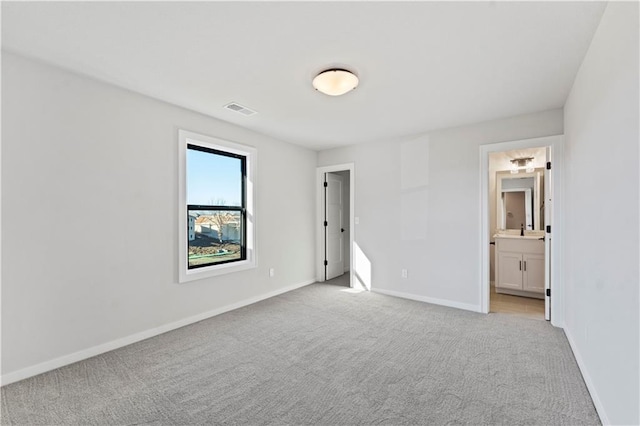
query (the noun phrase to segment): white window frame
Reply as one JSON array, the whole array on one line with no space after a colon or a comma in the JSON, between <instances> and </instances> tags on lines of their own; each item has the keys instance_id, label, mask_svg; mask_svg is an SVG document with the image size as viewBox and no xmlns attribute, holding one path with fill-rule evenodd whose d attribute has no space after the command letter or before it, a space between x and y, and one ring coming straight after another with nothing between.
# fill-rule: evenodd
<instances>
[{"instance_id":1,"label":"white window frame","mask_svg":"<svg viewBox=\"0 0 640 426\"><path fill-rule=\"evenodd\" d=\"M192 281L236 272L257 267L256 253L255 210L255 185L257 150L252 147L209 136L204 135L185 130L178 129L179 147L178 205L179 275L179 282L184 283ZM246 160L246 223L245 227L246 241L246 260L192 269L188 269L188 223L186 175L187 171L186 159L187 155L187 148L189 144L244 156Z\"/></svg>"}]
</instances>

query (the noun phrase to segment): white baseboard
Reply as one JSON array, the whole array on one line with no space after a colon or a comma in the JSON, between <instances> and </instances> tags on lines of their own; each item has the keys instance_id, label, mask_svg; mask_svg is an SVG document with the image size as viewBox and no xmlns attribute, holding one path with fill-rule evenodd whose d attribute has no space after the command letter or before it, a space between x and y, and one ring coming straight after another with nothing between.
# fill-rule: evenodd
<instances>
[{"instance_id":1,"label":"white baseboard","mask_svg":"<svg viewBox=\"0 0 640 426\"><path fill-rule=\"evenodd\" d=\"M384 289L376 288L372 288L371 291L377 293L413 300L434 304L444 306L451 307L474 312L481 312L481 309L479 305L475 305L462 303L448 300L429 297Z\"/></svg>"},{"instance_id":2,"label":"white baseboard","mask_svg":"<svg viewBox=\"0 0 640 426\"><path fill-rule=\"evenodd\" d=\"M584 381L592 399L597 412L603 425L609 425L611 424L606 413L603 405L598 395L593 382L587 370L581 355L570 332L566 326L563 329L583 377Z\"/></svg>"},{"instance_id":3,"label":"white baseboard","mask_svg":"<svg viewBox=\"0 0 640 426\"><path fill-rule=\"evenodd\" d=\"M266 299L279 295L316 282L315 278L270 292L202 313L180 320L102 344L85 349L9 373L0 376L0 386L6 385L74 363L113 350L189 325Z\"/></svg>"}]
</instances>

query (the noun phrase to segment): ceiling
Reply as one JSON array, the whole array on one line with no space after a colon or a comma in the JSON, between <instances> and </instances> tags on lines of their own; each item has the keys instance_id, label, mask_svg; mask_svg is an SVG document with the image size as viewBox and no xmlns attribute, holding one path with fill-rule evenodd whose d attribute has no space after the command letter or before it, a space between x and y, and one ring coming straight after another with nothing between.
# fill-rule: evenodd
<instances>
[{"instance_id":1,"label":"ceiling","mask_svg":"<svg viewBox=\"0 0 640 426\"><path fill-rule=\"evenodd\" d=\"M401 140L431 130L562 107L606 5L594 2L391 2L2 2L2 47L8 51L23 54L299 145L318 150L361 142ZM360 76L360 87L341 97L329 97L313 90L311 80L319 71L331 67L348 67ZM259 112L250 117L222 108L232 101Z\"/></svg>"}]
</instances>

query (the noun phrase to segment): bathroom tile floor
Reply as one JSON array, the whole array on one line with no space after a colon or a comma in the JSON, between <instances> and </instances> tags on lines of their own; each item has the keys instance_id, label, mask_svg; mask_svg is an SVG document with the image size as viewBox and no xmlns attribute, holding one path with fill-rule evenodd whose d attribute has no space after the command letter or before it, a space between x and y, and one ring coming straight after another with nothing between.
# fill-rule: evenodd
<instances>
[{"instance_id":1,"label":"bathroom tile floor","mask_svg":"<svg viewBox=\"0 0 640 426\"><path fill-rule=\"evenodd\" d=\"M517 316L535 319L544 320L545 305L544 300L496 293L495 288L492 284L491 286L490 299L490 312L512 314Z\"/></svg>"}]
</instances>

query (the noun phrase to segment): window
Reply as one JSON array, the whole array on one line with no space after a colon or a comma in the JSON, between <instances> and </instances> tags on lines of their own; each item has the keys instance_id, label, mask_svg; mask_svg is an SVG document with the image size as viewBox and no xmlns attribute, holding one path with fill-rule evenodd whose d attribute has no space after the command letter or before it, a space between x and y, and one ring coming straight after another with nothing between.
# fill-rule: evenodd
<instances>
[{"instance_id":1,"label":"window","mask_svg":"<svg viewBox=\"0 0 640 426\"><path fill-rule=\"evenodd\" d=\"M179 219L180 251L180 283L255 267L254 238L253 185L256 151L250 147L218 139L181 130L179 134L180 144L180 210Z\"/></svg>"}]
</instances>

